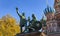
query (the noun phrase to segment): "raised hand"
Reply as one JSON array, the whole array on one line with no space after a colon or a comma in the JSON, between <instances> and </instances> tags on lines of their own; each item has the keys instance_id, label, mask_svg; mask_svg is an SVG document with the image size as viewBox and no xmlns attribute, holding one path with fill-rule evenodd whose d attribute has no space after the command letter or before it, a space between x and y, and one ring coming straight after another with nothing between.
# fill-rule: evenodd
<instances>
[{"instance_id":1,"label":"raised hand","mask_svg":"<svg viewBox=\"0 0 60 36\"><path fill-rule=\"evenodd\" d=\"M16 6L16 12L18 12L18 8Z\"/></svg>"},{"instance_id":2,"label":"raised hand","mask_svg":"<svg viewBox=\"0 0 60 36\"><path fill-rule=\"evenodd\" d=\"M18 7L16 7L16 11L19 17L21 17L21 16L18 11Z\"/></svg>"}]
</instances>

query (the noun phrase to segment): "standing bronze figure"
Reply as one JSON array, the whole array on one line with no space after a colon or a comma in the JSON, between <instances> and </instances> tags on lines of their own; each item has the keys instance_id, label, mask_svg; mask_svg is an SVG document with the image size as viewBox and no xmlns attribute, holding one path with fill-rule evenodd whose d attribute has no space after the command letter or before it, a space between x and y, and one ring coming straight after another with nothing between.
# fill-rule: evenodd
<instances>
[{"instance_id":1,"label":"standing bronze figure","mask_svg":"<svg viewBox=\"0 0 60 36\"><path fill-rule=\"evenodd\" d=\"M27 22L25 17L25 13L22 13L22 15L18 13L18 8L16 8L16 11L19 17L20 17L20 22L21 32L22 34L22 27L26 26L25 27L25 30L27 26Z\"/></svg>"}]
</instances>

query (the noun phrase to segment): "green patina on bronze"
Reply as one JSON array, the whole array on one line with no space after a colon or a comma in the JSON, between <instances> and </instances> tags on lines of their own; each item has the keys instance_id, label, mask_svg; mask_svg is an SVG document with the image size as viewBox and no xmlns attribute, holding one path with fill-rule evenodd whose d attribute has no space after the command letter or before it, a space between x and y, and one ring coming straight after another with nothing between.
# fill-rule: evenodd
<instances>
[{"instance_id":1,"label":"green patina on bronze","mask_svg":"<svg viewBox=\"0 0 60 36\"><path fill-rule=\"evenodd\" d=\"M25 27L25 31L24 29L23 33L33 32L38 31L42 28L42 24L39 20L38 22L34 14L32 14L32 19L31 21L29 16L27 21L27 18L26 20L25 13L22 13L22 15L18 12L18 8L16 8L16 11L19 17L20 17L20 22L21 32L22 34L22 27L26 26ZM27 27L27 22L29 25Z\"/></svg>"},{"instance_id":2,"label":"green patina on bronze","mask_svg":"<svg viewBox=\"0 0 60 36\"><path fill-rule=\"evenodd\" d=\"M22 34L22 28L23 26L27 27L27 21L25 17L25 13L22 13L22 15L18 13L18 8L16 8L16 11L17 13L20 18L20 20L21 32Z\"/></svg>"}]
</instances>

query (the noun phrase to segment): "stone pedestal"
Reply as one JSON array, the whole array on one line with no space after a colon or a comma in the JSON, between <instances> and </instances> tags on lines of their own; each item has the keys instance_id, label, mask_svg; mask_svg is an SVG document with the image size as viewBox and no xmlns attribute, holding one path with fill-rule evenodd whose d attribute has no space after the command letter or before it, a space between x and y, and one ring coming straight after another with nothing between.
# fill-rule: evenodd
<instances>
[{"instance_id":1,"label":"stone pedestal","mask_svg":"<svg viewBox=\"0 0 60 36\"><path fill-rule=\"evenodd\" d=\"M41 33L39 32L30 32L32 33L21 34L15 35L18 36L40 36Z\"/></svg>"}]
</instances>

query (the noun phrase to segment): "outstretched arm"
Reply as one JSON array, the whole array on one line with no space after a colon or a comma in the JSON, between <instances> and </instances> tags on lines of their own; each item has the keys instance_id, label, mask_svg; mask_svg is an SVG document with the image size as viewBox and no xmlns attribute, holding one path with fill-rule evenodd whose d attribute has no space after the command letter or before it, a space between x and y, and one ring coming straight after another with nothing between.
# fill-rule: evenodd
<instances>
[{"instance_id":1,"label":"outstretched arm","mask_svg":"<svg viewBox=\"0 0 60 36\"><path fill-rule=\"evenodd\" d=\"M19 17L21 17L21 16L18 12L18 8L16 8L16 11Z\"/></svg>"}]
</instances>

